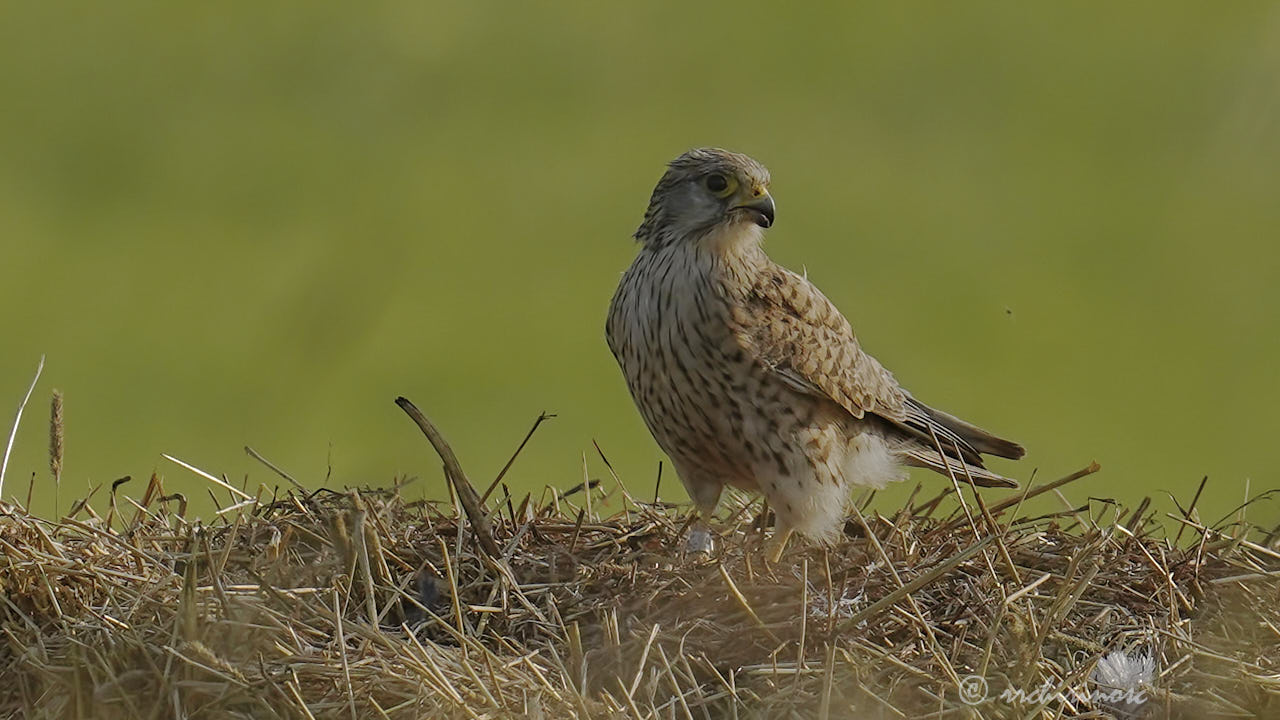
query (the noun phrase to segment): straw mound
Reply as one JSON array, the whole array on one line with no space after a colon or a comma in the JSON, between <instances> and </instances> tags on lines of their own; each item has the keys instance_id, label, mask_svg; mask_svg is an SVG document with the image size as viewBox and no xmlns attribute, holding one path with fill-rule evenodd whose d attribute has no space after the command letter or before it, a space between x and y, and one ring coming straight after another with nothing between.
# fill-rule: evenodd
<instances>
[{"instance_id":1,"label":"straw mound","mask_svg":"<svg viewBox=\"0 0 1280 720\"><path fill-rule=\"evenodd\" d=\"M449 504L405 503L394 489L290 494L283 499L241 502L208 525L188 520L155 478L142 500L100 516L86 504L57 524L35 518L16 507L0 508L0 715L36 718L321 718L1120 717L1280 717L1280 557L1261 534L1237 524L1220 531L1183 519L1181 543L1165 536L1153 516L1096 504L1042 518L1010 518L1018 499L982 508L968 492L965 507L943 518L941 496L885 516L857 511L842 541L830 549L796 544L777 567L762 563L759 507L742 499L723 522L713 559L680 557L688 511L638 502L614 481L541 501L503 499L477 524Z\"/></svg>"}]
</instances>

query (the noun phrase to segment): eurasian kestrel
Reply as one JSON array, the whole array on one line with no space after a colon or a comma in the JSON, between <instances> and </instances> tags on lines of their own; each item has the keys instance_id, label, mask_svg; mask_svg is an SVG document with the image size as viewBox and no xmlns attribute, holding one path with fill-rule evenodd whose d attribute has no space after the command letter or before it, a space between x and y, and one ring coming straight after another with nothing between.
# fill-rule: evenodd
<instances>
[{"instance_id":1,"label":"eurasian kestrel","mask_svg":"<svg viewBox=\"0 0 1280 720\"><path fill-rule=\"evenodd\" d=\"M776 562L792 530L818 540L831 540L845 521L851 486L882 487L905 476L905 466L919 466L987 486L1017 487L1015 482L983 468L982 454L1018 459L1025 449L914 399L878 361L862 350L847 320L808 279L774 263L761 247L764 231L774 223L775 209L766 168L747 156L718 149L694 149L675 159L654 189L644 220L634 236L642 246L613 297L606 326L607 339L641 414L704 518L711 515L725 486L763 492L776 516L776 531L769 556Z\"/></svg>"}]
</instances>

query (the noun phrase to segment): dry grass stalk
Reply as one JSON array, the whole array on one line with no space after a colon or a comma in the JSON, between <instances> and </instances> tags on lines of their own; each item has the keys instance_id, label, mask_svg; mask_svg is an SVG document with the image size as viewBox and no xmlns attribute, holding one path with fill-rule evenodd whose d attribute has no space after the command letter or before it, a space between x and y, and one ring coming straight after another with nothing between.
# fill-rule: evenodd
<instances>
[{"instance_id":1,"label":"dry grass stalk","mask_svg":"<svg viewBox=\"0 0 1280 720\"><path fill-rule=\"evenodd\" d=\"M61 392L55 389L52 394L50 420L50 446L49 450L51 474L55 482L55 486L60 486L60 480L64 457L64 436L63 397Z\"/></svg>"},{"instance_id":2,"label":"dry grass stalk","mask_svg":"<svg viewBox=\"0 0 1280 720\"><path fill-rule=\"evenodd\" d=\"M16 411L15 415L0 464L0 498L3 498L3 487L13 446L24 410L45 366L45 358L42 354L34 375L25 394Z\"/></svg>"}]
</instances>

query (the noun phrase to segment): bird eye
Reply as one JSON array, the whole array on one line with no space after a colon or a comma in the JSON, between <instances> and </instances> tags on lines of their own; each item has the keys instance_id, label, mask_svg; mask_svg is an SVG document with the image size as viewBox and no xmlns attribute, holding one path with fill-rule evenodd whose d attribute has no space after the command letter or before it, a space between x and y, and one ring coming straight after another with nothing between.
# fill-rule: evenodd
<instances>
[{"instance_id":1,"label":"bird eye","mask_svg":"<svg viewBox=\"0 0 1280 720\"><path fill-rule=\"evenodd\" d=\"M719 197L725 197L731 193L736 185L732 179L721 173L713 173L705 177L704 183L708 190Z\"/></svg>"}]
</instances>

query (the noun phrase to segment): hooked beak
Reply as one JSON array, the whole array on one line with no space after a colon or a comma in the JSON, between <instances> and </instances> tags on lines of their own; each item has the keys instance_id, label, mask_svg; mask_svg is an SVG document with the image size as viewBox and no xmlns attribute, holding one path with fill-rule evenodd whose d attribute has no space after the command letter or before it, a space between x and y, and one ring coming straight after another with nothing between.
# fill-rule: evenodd
<instances>
[{"instance_id":1,"label":"hooked beak","mask_svg":"<svg viewBox=\"0 0 1280 720\"><path fill-rule=\"evenodd\" d=\"M775 215L775 205L771 196L762 188L756 189L756 195L747 201L734 207L735 210L745 210L753 222L763 228L768 228L774 223Z\"/></svg>"}]
</instances>

